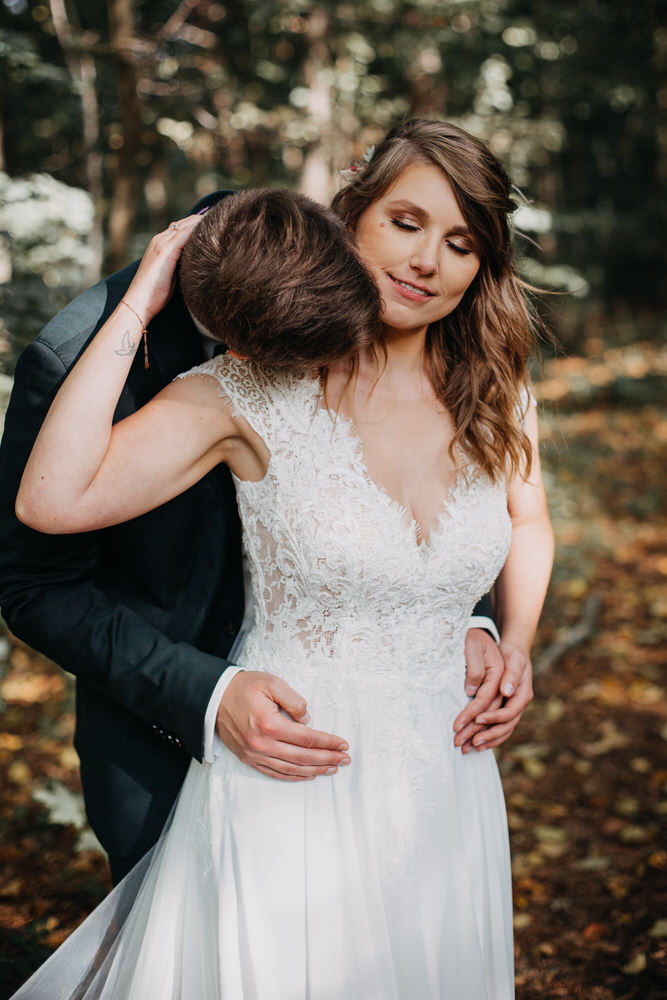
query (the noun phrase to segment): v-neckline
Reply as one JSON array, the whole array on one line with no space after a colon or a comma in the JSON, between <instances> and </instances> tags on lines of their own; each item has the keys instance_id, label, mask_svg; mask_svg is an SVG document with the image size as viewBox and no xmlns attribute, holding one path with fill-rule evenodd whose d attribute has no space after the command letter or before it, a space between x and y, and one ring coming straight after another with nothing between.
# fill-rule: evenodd
<instances>
[{"instance_id":1,"label":"v-neckline","mask_svg":"<svg viewBox=\"0 0 667 1000\"><path fill-rule=\"evenodd\" d=\"M351 417L332 410L322 405L322 395L318 380L314 379L314 385L318 387L315 399L316 414L321 413L328 417L336 426L342 426L349 440L353 446L358 469L369 488L384 501L387 506L398 514L404 530L415 549L428 555L432 550L435 537L458 499L461 492L461 487L466 481L465 472L459 471L446 493L437 506L437 513L426 537L420 523L403 503L392 496L386 487L372 477L368 468L364 453L364 442Z\"/></svg>"}]
</instances>

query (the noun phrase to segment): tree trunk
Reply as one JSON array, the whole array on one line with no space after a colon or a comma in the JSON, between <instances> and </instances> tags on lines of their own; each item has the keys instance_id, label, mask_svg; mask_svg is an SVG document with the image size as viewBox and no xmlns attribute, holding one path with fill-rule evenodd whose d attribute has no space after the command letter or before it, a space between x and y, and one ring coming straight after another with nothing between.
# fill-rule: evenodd
<instances>
[{"instance_id":1,"label":"tree trunk","mask_svg":"<svg viewBox=\"0 0 667 1000\"><path fill-rule=\"evenodd\" d=\"M4 118L4 109L2 99L2 92L0 89L0 171L5 171L5 141Z\"/></svg>"},{"instance_id":2,"label":"tree trunk","mask_svg":"<svg viewBox=\"0 0 667 1000\"><path fill-rule=\"evenodd\" d=\"M134 21L132 0L109 0L108 8L111 48L118 95L122 135L122 142L118 150L116 169L114 175L109 224L110 241L109 266L113 271L128 263L128 243L136 212L140 171L137 159L142 147L141 105L137 91L137 71L134 56Z\"/></svg>"},{"instance_id":3,"label":"tree trunk","mask_svg":"<svg viewBox=\"0 0 667 1000\"><path fill-rule=\"evenodd\" d=\"M308 111L317 127L319 135L306 152L299 188L302 192L322 203L328 203L333 193L332 160L332 104L331 85L325 70L330 68L329 50L326 40L328 25L328 16L322 8L315 8L310 15L307 28L308 52L304 66L304 81L310 92Z\"/></svg>"},{"instance_id":4,"label":"tree trunk","mask_svg":"<svg viewBox=\"0 0 667 1000\"><path fill-rule=\"evenodd\" d=\"M72 26L63 0L50 0L51 15L56 35L62 48L69 71L81 100L87 183L94 205L94 219L89 241L91 257L87 270L87 279L91 284L100 279L103 256L102 208L103 200L103 171L102 158L99 146L99 112L96 88L96 70L93 56L86 48L86 36Z\"/></svg>"}]
</instances>

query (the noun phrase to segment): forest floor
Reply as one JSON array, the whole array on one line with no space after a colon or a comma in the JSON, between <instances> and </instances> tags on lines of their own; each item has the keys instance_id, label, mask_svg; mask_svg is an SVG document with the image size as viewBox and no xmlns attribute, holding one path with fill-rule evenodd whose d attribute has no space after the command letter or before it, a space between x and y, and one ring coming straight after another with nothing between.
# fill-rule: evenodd
<instances>
[{"instance_id":1,"label":"forest floor","mask_svg":"<svg viewBox=\"0 0 667 1000\"><path fill-rule=\"evenodd\" d=\"M513 859L517 1000L656 1000L667 995L667 852L663 831L667 808L667 698L660 681L666 645L667 515L660 502L667 441L667 421L659 404L664 395L665 358L647 344L605 352L595 363L577 359L549 361L538 387L542 407L543 460L558 548L556 566L534 654L536 697L512 738L498 753L507 801ZM106 865L82 823L77 758L73 748L73 683L56 667L9 636L3 639L6 670L0 684L0 762L4 788L0 810L0 999L7 996L74 928L110 888Z\"/></svg>"}]
</instances>

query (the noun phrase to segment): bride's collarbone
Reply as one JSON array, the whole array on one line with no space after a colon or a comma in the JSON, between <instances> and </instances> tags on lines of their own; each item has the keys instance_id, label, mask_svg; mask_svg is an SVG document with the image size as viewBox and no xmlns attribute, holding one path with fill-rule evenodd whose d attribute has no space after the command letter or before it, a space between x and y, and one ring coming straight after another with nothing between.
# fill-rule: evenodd
<instances>
[{"instance_id":1,"label":"bride's collarbone","mask_svg":"<svg viewBox=\"0 0 667 1000\"><path fill-rule=\"evenodd\" d=\"M382 419L377 416L367 420L362 419L354 422L365 474L371 483L402 509L403 515L419 526L420 540L426 540L452 494L458 478L459 470L449 451L454 431L453 425L446 413L436 414L431 411L426 419L408 419L397 412Z\"/></svg>"},{"instance_id":2,"label":"bride's collarbone","mask_svg":"<svg viewBox=\"0 0 667 1000\"><path fill-rule=\"evenodd\" d=\"M442 408L438 411L429 407L398 406L393 409L355 414L354 424L369 463L373 463L375 457L382 462L388 462L397 472L404 469L412 475L428 476L433 469L451 467L450 446L456 429L448 413Z\"/></svg>"}]
</instances>

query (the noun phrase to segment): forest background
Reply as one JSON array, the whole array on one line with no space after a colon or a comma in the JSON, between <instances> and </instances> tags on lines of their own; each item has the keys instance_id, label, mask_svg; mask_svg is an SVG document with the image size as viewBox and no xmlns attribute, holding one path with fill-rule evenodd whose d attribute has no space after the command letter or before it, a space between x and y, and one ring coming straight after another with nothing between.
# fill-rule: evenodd
<instances>
[{"instance_id":1,"label":"forest background","mask_svg":"<svg viewBox=\"0 0 667 1000\"><path fill-rule=\"evenodd\" d=\"M541 405L545 473L558 544L557 563L535 651L537 699L499 758L507 794L514 867L518 998L613 1000L667 997L667 903L664 892L667 855L658 838L667 810L667 703L660 681L665 649L665 515L661 490L667 427L662 407L667 379L664 308L667 151L667 9L657 0L630 5L622 0L362 0L336 3L248 0L0 0L0 393L7 399L17 354L61 306L94 280L140 255L150 237L210 190L269 184L297 188L327 202L340 183L339 170L360 159L393 123L412 116L449 118L486 140L507 167L518 189L514 227L522 274L550 292L540 306L561 344L535 361L536 392ZM74 749L72 680L10 635L0 624L0 763L5 791L0 808L0 991L12 989L83 918L108 887L105 865L82 818Z\"/></svg>"}]
</instances>

